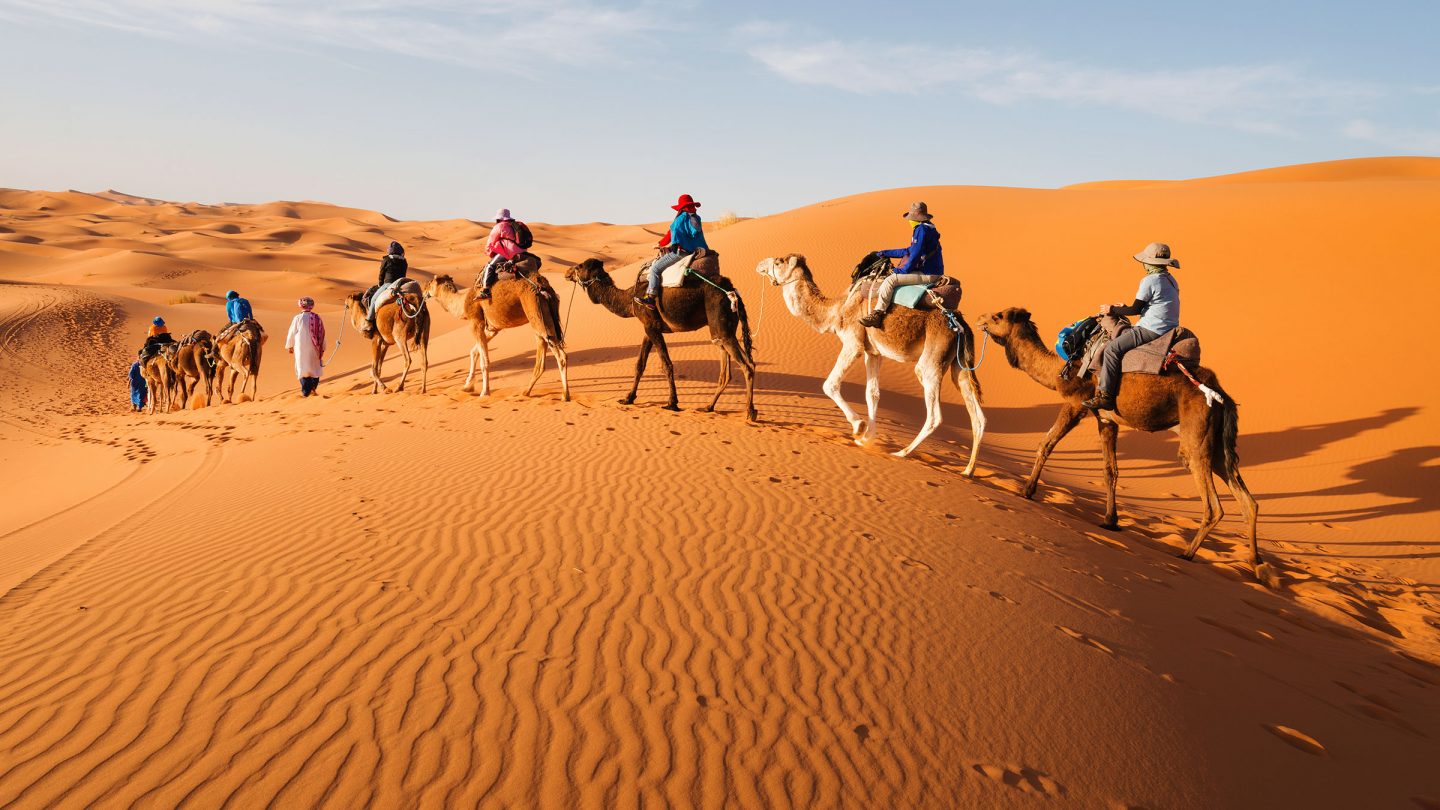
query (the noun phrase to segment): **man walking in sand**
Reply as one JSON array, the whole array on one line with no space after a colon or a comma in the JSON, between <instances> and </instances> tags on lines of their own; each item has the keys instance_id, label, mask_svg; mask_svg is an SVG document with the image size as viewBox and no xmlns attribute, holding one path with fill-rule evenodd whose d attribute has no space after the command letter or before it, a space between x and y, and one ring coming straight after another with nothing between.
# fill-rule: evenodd
<instances>
[{"instance_id":1,"label":"man walking in sand","mask_svg":"<svg viewBox=\"0 0 1440 810\"><path fill-rule=\"evenodd\" d=\"M943 256L940 243L940 234L933 224L925 202L915 202L903 216L911 225L911 241L909 247L876 251L877 255L892 259L904 257L904 262L879 284L875 311L859 319L861 324L870 328L881 328L893 300L896 288L903 285L931 284L944 275Z\"/></svg>"},{"instance_id":2,"label":"man walking in sand","mask_svg":"<svg viewBox=\"0 0 1440 810\"><path fill-rule=\"evenodd\" d=\"M301 311L292 320L286 338L286 350L294 356L297 376L300 381L301 397L307 397L316 392L323 368L323 358L325 339L325 327L319 315L313 312L314 299L307 296L299 299L298 304Z\"/></svg>"}]
</instances>

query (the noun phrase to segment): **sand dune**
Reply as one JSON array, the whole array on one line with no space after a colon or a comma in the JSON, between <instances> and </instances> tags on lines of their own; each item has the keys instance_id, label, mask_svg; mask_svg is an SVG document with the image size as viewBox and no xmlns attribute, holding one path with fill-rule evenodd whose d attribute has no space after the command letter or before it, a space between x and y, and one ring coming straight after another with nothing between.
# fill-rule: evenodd
<instances>
[{"instance_id":1,"label":"sand dune","mask_svg":"<svg viewBox=\"0 0 1440 810\"><path fill-rule=\"evenodd\" d=\"M745 424L737 385L714 414L661 412L663 381L651 368L634 409L613 404L629 386L639 331L562 280L565 266L599 255L614 272L645 257L661 225L535 224L538 253L563 300L575 401L562 403L553 369L526 399L534 339L514 329L492 341L494 396L462 394L469 330L436 307L429 394L368 395L368 348L338 321L340 297L371 282L390 238L406 244L417 278L448 272L467 285L481 266L485 222L410 222L322 203L182 205L119 193L0 192L0 590L0 806L696 806L1033 806L1047 799L1082 807L1425 806L1440 799L1440 547L1436 383L1422 354L1437 280L1415 261L1439 248L1440 160L1408 159L1294 166L1225 179L1036 190L947 187L876 192L737 223L711 233L756 329L761 424ZM1101 468L1092 431L1078 429L1055 454L1035 503L1014 495L1055 406L992 345L981 368L990 425L977 479L960 478L970 440L958 394L946 391L946 424L909 460L885 454L913 436L923 410L909 369L885 368L880 446L855 448L820 385L837 347L791 316L752 270L761 257L802 251L832 295L865 250L905 242L897 214L918 197L937 213L950 272L965 281L965 314L1026 305L1047 334L1135 287L1133 251L1155 238L1176 246L1188 322L1241 410L1241 461L1262 509L1262 546L1280 575L1272 589L1251 578L1232 517L1193 564L1174 559L1200 512L1170 437L1121 434L1123 532L1098 530ZM221 295L241 289L271 333L257 401L141 418L128 414L123 372L150 316L161 313L177 332L219 326ZM300 294L314 295L339 347L317 399L300 399L280 339ZM702 332L673 337L683 407L695 407L714 386L717 352ZM858 368L845 391L861 403Z\"/></svg>"}]
</instances>

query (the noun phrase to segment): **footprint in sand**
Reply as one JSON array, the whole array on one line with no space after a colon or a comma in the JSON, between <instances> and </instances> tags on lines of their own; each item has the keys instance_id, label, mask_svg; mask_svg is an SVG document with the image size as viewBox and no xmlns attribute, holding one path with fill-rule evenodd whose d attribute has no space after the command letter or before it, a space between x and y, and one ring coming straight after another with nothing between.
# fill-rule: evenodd
<instances>
[{"instance_id":1,"label":"footprint in sand","mask_svg":"<svg viewBox=\"0 0 1440 810\"><path fill-rule=\"evenodd\" d=\"M1056 625L1056 628L1072 638L1109 655L1115 655L1114 650L1105 644L1083 633L1068 627Z\"/></svg>"},{"instance_id":2,"label":"footprint in sand","mask_svg":"<svg viewBox=\"0 0 1440 810\"><path fill-rule=\"evenodd\" d=\"M933 571L933 567L922 561L907 557L901 556L896 559L904 566L916 568L926 572Z\"/></svg>"},{"instance_id":3,"label":"footprint in sand","mask_svg":"<svg viewBox=\"0 0 1440 810\"><path fill-rule=\"evenodd\" d=\"M1262 723L1262 727L1283 741L1300 750L1313 755L1323 756L1327 753L1325 747L1315 739L1297 730L1283 725Z\"/></svg>"},{"instance_id":4,"label":"footprint in sand","mask_svg":"<svg viewBox=\"0 0 1440 810\"><path fill-rule=\"evenodd\" d=\"M1000 601L1013 605L1017 605L1019 604L1016 600L1012 599L997 591L989 591L988 595Z\"/></svg>"},{"instance_id":5,"label":"footprint in sand","mask_svg":"<svg viewBox=\"0 0 1440 810\"><path fill-rule=\"evenodd\" d=\"M1064 796L1067 790L1047 774L1026 766L1005 766L990 764L976 764L971 767L976 771L997 782L1024 792L1047 796Z\"/></svg>"}]
</instances>

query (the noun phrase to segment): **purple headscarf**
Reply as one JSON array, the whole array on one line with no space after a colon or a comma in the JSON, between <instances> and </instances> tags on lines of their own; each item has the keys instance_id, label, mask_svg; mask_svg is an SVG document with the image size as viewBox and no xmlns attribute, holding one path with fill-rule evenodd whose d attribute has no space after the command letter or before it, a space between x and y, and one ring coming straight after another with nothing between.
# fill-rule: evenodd
<instances>
[{"instance_id":1,"label":"purple headscarf","mask_svg":"<svg viewBox=\"0 0 1440 810\"><path fill-rule=\"evenodd\" d=\"M392 241L389 246L388 251L391 255L404 256L404 247L397 241Z\"/></svg>"}]
</instances>

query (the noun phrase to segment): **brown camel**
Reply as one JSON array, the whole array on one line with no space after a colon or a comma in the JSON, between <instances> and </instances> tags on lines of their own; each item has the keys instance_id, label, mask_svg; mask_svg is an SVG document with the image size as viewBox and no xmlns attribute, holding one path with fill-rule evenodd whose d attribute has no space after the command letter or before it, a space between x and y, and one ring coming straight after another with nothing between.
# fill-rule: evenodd
<instances>
[{"instance_id":1,"label":"brown camel","mask_svg":"<svg viewBox=\"0 0 1440 810\"><path fill-rule=\"evenodd\" d=\"M426 298L432 298L454 316L468 321L475 341L470 353L470 368L461 390L473 391L477 360L480 368L481 385L480 396L487 396L490 390L488 342L501 330L529 324L536 336L536 358L531 382L525 393L528 397L544 370L547 350L554 355L560 371L563 399L569 402L568 365L559 313L558 296L538 272L532 275L535 281L520 278L497 281L492 288L492 297L486 301L477 298L477 286L461 291L449 275L436 276L426 287Z\"/></svg>"},{"instance_id":2,"label":"brown camel","mask_svg":"<svg viewBox=\"0 0 1440 810\"><path fill-rule=\"evenodd\" d=\"M204 405L209 406L213 392L214 377L216 370L215 349L212 335L206 330L196 330L180 342L171 363L177 393L183 406L188 404L191 397L202 382L205 390Z\"/></svg>"},{"instance_id":3,"label":"brown camel","mask_svg":"<svg viewBox=\"0 0 1440 810\"><path fill-rule=\"evenodd\" d=\"M141 360L141 372L147 387L148 413L153 415L158 410L163 413L168 413L171 409L174 374L172 367L172 360L176 351L176 343L160 344L155 353Z\"/></svg>"},{"instance_id":4,"label":"brown camel","mask_svg":"<svg viewBox=\"0 0 1440 810\"><path fill-rule=\"evenodd\" d=\"M268 341L268 336L258 322L246 318L225 336L215 340L212 354L217 364L215 391L221 393L223 402L233 402L236 379L240 379L240 392L243 397L248 384L252 389L251 399L258 399L258 377L264 344ZM225 385L228 373L228 391Z\"/></svg>"},{"instance_id":5,"label":"brown camel","mask_svg":"<svg viewBox=\"0 0 1440 810\"><path fill-rule=\"evenodd\" d=\"M1241 477L1236 448L1238 429L1238 408L1232 397L1223 392L1213 371L1200 366L1192 371L1198 381L1220 393L1225 402L1213 409L1199 389L1181 375L1172 372L1158 375L1134 373L1123 374L1115 410L1095 413L1103 449L1107 494L1104 528L1117 529L1116 488L1118 465L1116 458L1118 423L1150 433L1175 428L1180 442L1179 460L1191 471L1204 501L1204 520L1181 557L1191 560L1204 540L1224 516L1212 475L1218 475L1225 481L1247 518L1252 562L1258 577L1261 560L1257 544L1258 507ZM1094 374L1081 379L1059 379L1065 362L1044 344L1026 309L1010 308L997 313L982 315L978 325L1005 350L1010 365L1027 373L1033 380L1058 393L1063 401L1056 420L1039 447L1034 465L1023 491L1025 498L1033 497L1044 464L1056 445L1089 411L1080 404L1094 394Z\"/></svg>"},{"instance_id":6,"label":"brown camel","mask_svg":"<svg viewBox=\"0 0 1440 810\"><path fill-rule=\"evenodd\" d=\"M730 380L730 362L732 358L739 364L746 381L746 415L749 422L758 419L753 402L755 369L751 335L744 303L736 293L733 310L726 291L733 291L732 283L721 275L714 280L723 290L707 284L662 289L657 312L635 302L636 289L617 287L598 259L590 258L566 270L565 278L580 284L592 302L597 303L619 317L639 319L644 330L631 391L619 402L633 405L652 348L656 350L666 371L669 388L669 401L664 409L679 411L674 372L664 334L693 331L709 326L712 342L723 348L717 389L711 401L702 411L712 412Z\"/></svg>"},{"instance_id":7,"label":"brown camel","mask_svg":"<svg viewBox=\"0 0 1440 810\"><path fill-rule=\"evenodd\" d=\"M382 365L390 345L399 346L405 363L396 391L403 391L412 363L412 347L420 352L421 360L421 393L427 393L428 367L428 344L431 323L430 316L420 285L412 280L402 287L400 295L381 305L376 312L375 329L371 336L373 393L391 392L381 379ZM360 291L346 297L344 304L354 329L363 334L367 327L367 309Z\"/></svg>"},{"instance_id":8,"label":"brown camel","mask_svg":"<svg viewBox=\"0 0 1440 810\"><path fill-rule=\"evenodd\" d=\"M781 288L788 309L818 332L835 334L843 344L835 365L822 387L826 394L839 406L851 427L853 440L862 446L874 438L879 395L879 367L882 357L911 364L924 390L926 419L911 444L893 454L904 458L941 425L940 388L947 373L961 393L971 420L973 438L970 456L963 475L972 476L987 422L981 406L981 389L974 371L974 334L957 311L960 332L953 332L944 313L938 310L921 311L896 306L879 329L866 328L859 321L870 309L863 295L849 294L843 299L826 299L816 284L804 256L793 254L783 257L762 259L755 269ZM868 419L862 420L841 395L841 381L856 359L864 357Z\"/></svg>"}]
</instances>

